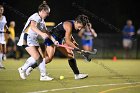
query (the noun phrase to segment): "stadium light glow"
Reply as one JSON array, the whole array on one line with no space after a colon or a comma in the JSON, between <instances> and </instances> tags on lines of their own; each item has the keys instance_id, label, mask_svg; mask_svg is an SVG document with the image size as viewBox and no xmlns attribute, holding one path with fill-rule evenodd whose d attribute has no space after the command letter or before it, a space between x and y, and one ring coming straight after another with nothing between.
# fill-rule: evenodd
<instances>
[{"instance_id":1,"label":"stadium light glow","mask_svg":"<svg viewBox=\"0 0 140 93\"><path fill-rule=\"evenodd\" d=\"M55 22L46 22L46 26L55 26Z\"/></svg>"}]
</instances>

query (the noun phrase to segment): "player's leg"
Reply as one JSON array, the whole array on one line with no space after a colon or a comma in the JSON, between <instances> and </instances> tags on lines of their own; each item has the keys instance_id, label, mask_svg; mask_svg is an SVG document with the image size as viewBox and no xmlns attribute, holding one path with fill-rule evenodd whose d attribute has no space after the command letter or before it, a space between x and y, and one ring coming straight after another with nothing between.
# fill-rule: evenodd
<instances>
[{"instance_id":1,"label":"player's leg","mask_svg":"<svg viewBox=\"0 0 140 93\"><path fill-rule=\"evenodd\" d=\"M2 34L0 32L0 69L3 67L2 62L2 43L1 45L2 38Z\"/></svg>"},{"instance_id":2,"label":"player's leg","mask_svg":"<svg viewBox=\"0 0 140 93\"><path fill-rule=\"evenodd\" d=\"M54 54L56 50L56 46L52 45L50 46L46 46L46 50L45 54L46 64L51 62L54 56Z\"/></svg>"},{"instance_id":3,"label":"player's leg","mask_svg":"<svg viewBox=\"0 0 140 93\"><path fill-rule=\"evenodd\" d=\"M90 49L88 45L83 45L83 50L87 51L91 50Z\"/></svg>"},{"instance_id":4,"label":"player's leg","mask_svg":"<svg viewBox=\"0 0 140 93\"><path fill-rule=\"evenodd\" d=\"M92 47L93 43L92 39L90 40L82 40L83 49L86 51L92 51Z\"/></svg>"},{"instance_id":5,"label":"player's leg","mask_svg":"<svg viewBox=\"0 0 140 93\"><path fill-rule=\"evenodd\" d=\"M3 60L6 60L6 44L2 44L2 48L3 58L2 56Z\"/></svg>"},{"instance_id":6,"label":"player's leg","mask_svg":"<svg viewBox=\"0 0 140 93\"><path fill-rule=\"evenodd\" d=\"M0 39L1 49L2 56L2 60L5 60L6 58L6 42L5 33L1 33L0 35Z\"/></svg>"},{"instance_id":7,"label":"player's leg","mask_svg":"<svg viewBox=\"0 0 140 93\"><path fill-rule=\"evenodd\" d=\"M0 68L1 70L4 66L2 64L2 44L0 44Z\"/></svg>"},{"instance_id":8,"label":"player's leg","mask_svg":"<svg viewBox=\"0 0 140 93\"><path fill-rule=\"evenodd\" d=\"M52 45L51 46L47 46L45 47L45 52L44 55L43 55L44 57L43 58L45 58L45 62L46 64L48 63L51 62L52 59L52 60L56 49L56 46ZM38 67L38 64L36 63L35 64L31 65L31 68L34 69L35 68ZM39 49L40 50L40 49ZM42 64L42 63L41 64ZM28 73L28 72L27 72ZM28 75L28 74L27 75Z\"/></svg>"},{"instance_id":9,"label":"player's leg","mask_svg":"<svg viewBox=\"0 0 140 93\"><path fill-rule=\"evenodd\" d=\"M43 60L39 65L36 63L30 66L26 71L26 75L29 75L34 68L39 67L40 73L40 80L43 81L48 81L54 79L46 75L46 65L45 64L50 62L52 59L54 55L55 51L55 46L51 45L53 46L48 46L46 47L45 56ZM42 52L39 53L43 56L44 56ZM42 50L40 48L37 50Z\"/></svg>"},{"instance_id":10,"label":"player's leg","mask_svg":"<svg viewBox=\"0 0 140 93\"><path fill-rule=\"evenodd\" d=\"M130 41L129 39L123 39L123 45L125 52L125 53L124 57L127 58L129 57L129 49L130 45L129 47Z\"/></svg>"},{"instance_id":11,"label":"player's leg","mask_svg":"<svg viewBox=\"0 0 140 93\"><path fill-rule=\"evenodd\" d=\"M131 58L132 54L131 56L132 52L131 54L132 51L131 51L133 43L131 39L128 39L128 56L126 57Z\"/></svg>"},{"instance_id":12,"label":"player's leg","mask_svg":"<svg viewBox=\"0 0 140 93\"><path fill-rule=\"evenodd\" d=\"M74 74L76 80L77 79L82 79L88 77L88 74L81 74L79 71L78 66L77 68L76 58L75 60L73 51L69 50L71 49L62 48L64 47L59 47L58 50L64 54L64 55L68 57L68 61L69 65L71 68Z\"/></svg>"},{"instance_id":13,"label":"player's leg","mask_svg":"<svg viewBox=\"0 0 140 93\"><path fill-rule=\"evenodd\" d=\"M46 52L47 52L45 56L43 54L41 51L40 54L42 53L42 56L44 56L44 58L42 62L40 63L38 67L39 67L40 73L40 80L42 81L46 81L53 80L53 78L49 77L46 73L46 62L50 62L51 61L54 54L55 50L53 46L49 46L49 47L50 48L46 48ZM40 48L39 50L41 50ZM48 55L49 53L49 57ZM51 59L50 57L51 55ZM48 50L49 49L49 52Z\"/></svg>"},{"instance_id":14,"label":"player's leg","mask_svg":"<svg viewBox=\"0 0 140 93\"><path fill-rule=\"evenodd\" d=\"M2 44L0 44L0 69L5 69L5 68L2 63L3 60L2 59L3 56L2 51Z\"/></svg>"},{"instance_id":15,"label":"player's leg","mask_svg":"<svg viewBox=\"0 0 140 93\"><path fill-rule=\"evenodd\" d=\"M55 50L55 46L53 46L53 42L49 39L46 39L44 43L44 45L46 45L45 49L44 52L45 50L44 56L46 63L48 63L52 60ZM34 64L30 67L33 69L39 66L38 65L37 63ZM27 70L27 74L30 70L30 68L28 72Z\"/></svg>"},{"instance_id":16,"label":"player's leg","mask_svg":"<svg viewBox=\"0 0 140 93\"><path fill-rule=\"evenodd\" d=\"M88 43L88 47L89 51L92 51L93 44L93 40L91 38Z\"/></svg>"},{"instance_id":17,"label":"player's leg","mask_svg":"<svg viewBox=\"0 0 140 93\"><path fill-rule=\"evenodd\" d=\"M46 45L45 48L44 52L45 50L44 55L44 56L46 63L52 62L51 61L54 55L56 48L56 46L54 46L52 41L50 39L46 39L44 43ZM37 67L39 65L35 64L31 66L33 69Z\"/></svg>"},{"instance_id":18,"label":"player's leg","mask_svg":"<svg viewBox=\"0 0 140 93\"><path fill-rule=\"evenodd\" d=\"M82 40L83 48L85 51L92 51L96 54L97 53L97 49L93 49L93 40L91 39L89 40ZM91 55L87 54L84 53L83 56L87 62L90 62L93 57Z\"/></svg>"},{"instance_id":19,"label":"player's leg","mask_svg":"<svg viewBox=\"0 0 140 93\"><path fill-rule=\"evenodd\" d=\"M83 50L84 50L88 51L89 49L88 45L86 44L88 44L88 40L82 39L82 44Z\"/></svg>"},{"instance_id":20,"label":"player's leg","mask_svg":"<svg viewBox=\"0 0 140 93\"><path fill-rule=\"evenodd\" d=\"M43 59L40 55L37 49L37 47L33 46L29 46L25 48L28 53L29 53L30 57L26 60L25 64L18 69L20 74L20 76L22 79L26 79L26 76L25 71L28 69L26 68L30 68L28 67L37 62L39 62L43 60Z\"/></svg>"}]
</instances>

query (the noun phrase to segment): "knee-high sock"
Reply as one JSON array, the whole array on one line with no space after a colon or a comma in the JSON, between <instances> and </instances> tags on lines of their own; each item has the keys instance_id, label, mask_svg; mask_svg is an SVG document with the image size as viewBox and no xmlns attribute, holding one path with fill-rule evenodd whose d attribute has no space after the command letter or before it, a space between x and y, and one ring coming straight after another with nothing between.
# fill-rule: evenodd
<instances>
[{"instance_id":1,"label":"knee-high sock","mask_svg":"<svg viewBox=\"0 0 140 93\"><path fill-rule=\"evenodd\" d=\"M3 56L1 52L0 55L0 67L3 67L2 62L2 56Z\"/></svg>"},{"instance_id":2,"label":"knee-high sock","mask_svg":"<svg viewBox=\"0 0 140 93\"><path fill-rule=\"evenodd\" d=\"M74 73L75 74L79 74L79 71L77 66L76 61L74 58L68 60L70 66Z\"/></svg>"},{"instance_id":3,"label":"knee-high sock","mask_svg":"<svg viewBox=\"0 0 140 93\"><path fill-rule=\"evenodd\" d=\"M41 76L45 76L46 74L46 69L45 58L43 60L39 65L40 74Z\"/></svg>"},{"instance_id":4,"label":"knee-high sock","mask_svg":"<svg viewBox=\"0 0 140 93\"><path fill-rule=\"evenodd\" d=\"M36 63L36 61L33 57L29 57L26 61L24 65L22 66L22 70L25 71L26 71L29 66L31 66L31 65Z\"/></svg>"}]
</instances>

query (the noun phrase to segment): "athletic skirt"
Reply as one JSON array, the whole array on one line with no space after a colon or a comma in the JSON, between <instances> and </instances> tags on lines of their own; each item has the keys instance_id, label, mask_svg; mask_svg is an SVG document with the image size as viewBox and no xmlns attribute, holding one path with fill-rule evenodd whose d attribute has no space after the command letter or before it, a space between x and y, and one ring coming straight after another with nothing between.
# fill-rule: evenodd
<instances>
[{"instance_id":1,"label":"athletic skirt","mask_svg":"<svg viewBox=\"0 0 140 93\"><path fill-rule=\"evenodd\" d=\"M0 33L0 44L6 44L4 33Z\"/></svg>"},{"instance_id":2,"label":"athletic skirt","mask_svg":"<svg viewBox=\"0 0 140 93\"><path fill-rule=\"evenodd\" d=\"M37 36L26 34L28 33L22 33L20 37L19 42L16 44L19 46L39 46L39 43L37 39Z\"/></svg>"},{"instance_id":3,"label":"athletic skirt","mask_svg":"<svg viewBox=\"0 0 140 93\"><path fill-rule=\"evenodd\" d=\"M85 46L90 46L90 48L93 44L93 40L92 39L88 40L82 39L82 45Z\"/></svg>"}]
</instances>

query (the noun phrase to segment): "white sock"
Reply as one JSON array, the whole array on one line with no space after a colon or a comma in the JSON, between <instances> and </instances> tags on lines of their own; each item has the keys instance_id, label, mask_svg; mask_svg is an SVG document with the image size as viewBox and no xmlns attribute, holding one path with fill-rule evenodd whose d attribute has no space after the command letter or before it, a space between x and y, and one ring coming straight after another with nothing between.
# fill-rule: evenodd
<instances>
[{"instance_id":1,"label":"white sock","mask_svg":"<svg viewBox=\"0 0 140 93\"><path fill-rule=\"evenodd\" d=\"M45 76L46 74L46 69L45 58L43 60L39 65L40 74L41 76Z\"/></svg>"},{"instance_id":2,"label":"white sock","mask_svg":"<svg viewBox=\"0 0 140 93\"><path fill-rule=\"evenodd\" d=\"M3 56L1 52L0 55L0 67L3 67L2 62L2 56Z\"/></svg>"},{"instance_id":3,"label":"white sock","mask_svg":"<svg viewBox=\"0 0 140 93\"><path fill-rule=\"evenodd\" d=\"M29 57L26 61L22 67L22 70L25 71L27 70L27 68L35 63L36 63L36 61L33 57Z\"/></svg>"},{"instance_id":4,"label":"white sock","mask_svg":"<svg viewBox=\"0 0 140 93\"><path fill-rule=\"evenodd\" d=\"M6 60L6 54L2 53L2 60Z\"/></svg>"}]
</instances>

